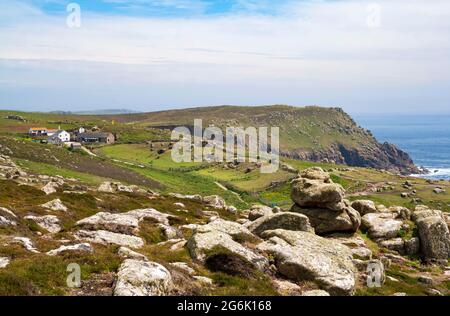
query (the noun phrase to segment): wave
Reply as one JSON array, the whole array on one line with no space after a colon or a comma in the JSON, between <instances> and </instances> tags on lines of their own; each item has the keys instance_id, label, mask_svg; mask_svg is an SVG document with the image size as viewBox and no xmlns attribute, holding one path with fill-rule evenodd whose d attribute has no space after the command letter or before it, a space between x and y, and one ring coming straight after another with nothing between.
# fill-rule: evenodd
<instances>
[{"instance_id":1,"label":"wave","mask_svg":"<svg viewBox=\"0 0 450 316\"><path fill-rule=\"evenodd\" d=\"M430 172L426 174L414 174L411 176L429 179L441 179L450 180L450 168L440 168L426 167Z\"/></svg>"}]
</instances>

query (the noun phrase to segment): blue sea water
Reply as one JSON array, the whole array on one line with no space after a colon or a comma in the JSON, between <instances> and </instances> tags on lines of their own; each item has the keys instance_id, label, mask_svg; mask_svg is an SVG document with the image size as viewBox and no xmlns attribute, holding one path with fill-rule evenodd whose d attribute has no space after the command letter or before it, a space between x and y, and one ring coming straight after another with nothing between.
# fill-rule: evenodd
<instances>
[{"instance_id":1,"label":"blue sea water","mask_svg":"<svg viewBox=\"0 0 450 316\"><path fill-rule=\"evenodd\" d=\"M415 164L429 169L431 172L423 177L435 179L443 179L450 180L450 115L380 115L354 115L354 119L359 125L372 131L373 135L381 142L387 141L396 145L403 150L409 153Z\"/></svg>"}]
</instances>

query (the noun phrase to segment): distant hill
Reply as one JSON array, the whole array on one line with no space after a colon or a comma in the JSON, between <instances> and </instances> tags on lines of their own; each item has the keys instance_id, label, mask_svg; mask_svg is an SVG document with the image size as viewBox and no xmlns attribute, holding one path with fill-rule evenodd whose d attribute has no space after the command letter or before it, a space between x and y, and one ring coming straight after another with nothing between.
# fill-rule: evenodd
<instances>
[{"instance_id":1,"label":"distant hill","mask_svg":"<svg viewBox=\"0 0 450 316\"><path fill-rule=\"evenodd\" d=\"M369 167L388 170L404 174L419 173L420 171L414 164L409 155L392 144L385 143L381 144L373 137L371 132L357 125L353 119L340 108L327 108L315 106L298 107L283 105L273 105L271 106L226 106L194 108L145 113L134 113L128 110L105 110L90 112L66 113L29 113L6 111L0 111L0 133L25 133L30 126L44 126L56 128L60 126L67 129L82 126L97 126L104 130L115 133L119 137L119 142L134 143L144 142L148 140L168 138L167 128L178 126L192 126L195 119L203 119L204 128L212 124L222 128L229 126L280 127L280 149L283 156L300 160L331 162L352 166ZM24 123L3 119L4 115L22 115L29 123Z\"/></svg>"},{"instance_id":2,"label":"distant hill","mask_svg":"<svg viewBox=\"0 0 450 316\"><path fill-rule=\"evenodd\" d=\"M192 125L195 119L203 119L204 126L211 124L222 128L228 126L257 127L264 126L268 127L275 126L280 127L280 144L282 155L295 159L315 161L327 161L345 164L352 166L371 167L379 169L384 169L407 174L420 172L408 155L394 145L387 143L381 144L373 136L371 132L357 125L353 119L340 108L327 108L315 106L297 107L282 105L269 106L252 107L230 106L208 107L135 114L124 116L116 116L109 118L124 122L147 127L152 126L160 127L165 126Z\"/></svg>"},{"instance_id":3,"label":"distant hill","mask_svg":"<svg viewBox=\"0 0 450 316\"><path fill-rule=\"evenodd\" d=\"M140 113L140 112L132 110L126 109L106 109L102 110L82 111L52 111L48 113L54 114L69 115L73 114L78 115L110 115L125 114L129 114Z\"/></svg>"}]
</instances>

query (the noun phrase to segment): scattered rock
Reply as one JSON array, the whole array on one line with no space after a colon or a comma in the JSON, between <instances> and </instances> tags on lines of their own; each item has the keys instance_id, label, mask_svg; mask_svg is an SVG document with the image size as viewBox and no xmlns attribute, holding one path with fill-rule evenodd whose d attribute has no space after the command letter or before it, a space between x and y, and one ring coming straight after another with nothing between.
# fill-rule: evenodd
<instances>
[{"instance_id":1,"label":"scattered rock","mask_svg":"<svg viewBox=\"0 0 450 316\"><path fill-rule=\"evenodd\" d=\"M201 276L193 276L194 279L199 282L205 285L213 285L213 280L207 277Z\"/></svg>"},{"instance_id":2,"label":"scattered rock","mask_svg":"<svg viewBox=\"0 0 450 316\"><path fill-rule=\"evenodd\" d=\"M119 268L117 276L117 282L114 291L114 296L161 296L168 295L173 288L172 278L169 271L164 267L158 263L132 259L126 259Z\"/></svg>"},{"instance_id":3,"label":"scattered rock","mask_svg":"<svg viewBox=\"0 0 450 316\"><path fill-rule=\"evenodd\" d=\"M221 197L217 195L213 195L211 196L203 197L203 203L207 204L207 205L212 207L216 209L226 209L227 207L225 200Z\"/></svg>"},{"instance_id":4,"label":"scattered rock","mask_svg":"<svg viewBox=\"0 0 450 316\"><path fill-rule=\"evenodd\" d=\"M250 210L249 214L248 215L248 219L251 221L257 220L259 218L264 216L271 215L273 214L273 210L270 207L262 205L253 205Z\"/></svg>"},{"instance_id":5,"label":"scattered rock","mask_svg":"<svg viewBox=\"0 0 450 316\"><path fill-rule=\"evenodd\" d=\"M13 212L8 209L4 207L0 207L0 212L1 212L7 215L12 217L13 218L17 218L17 217Z\"/></svg>"},{"instance_id":6,"label":"scattered rock","mask_svg":"<svg viewBox=\"0 0 450 316\"><path fill-rule=\"evenodd\" d=\"M122 234L106 231L104 230L90 231L81 230L74 234L77 239L89 241L94 243L105 244L114 244L127 247L134 248L140 248L144 246L144 242L142 238L139 237Z\"/></svg>"},{"instance_id":7,"label":"scattered rock","mask_svg":"<svg viewBox=\"0 0 450 316\"><path fill-rule=\"evenodd\" d=\"M59 185L55 182L49 182L42 188L42 192L43 191L48 195L49 195L56 192L59 187Z\"/></svg>"},{"instance_id":8,"label":"scattered rock","mask_svg":"<svg viewBox=\"0 0 450 316\"><path fill-rule=\"evenodd\" d=\"M4 268L8 266L10 262L10 259L6 257L0 257L0 269Z\"/></svg>"},{"instance_id":9,"label":"scattered rock","mask_svg":"<svg viewBox=\"0 0 450 316\"><path fill-rule=\"evenodd\" d=\"M361 227L363 230L368 231L369 237L374 239L381 238L387 239L392 238L396 238L399 232L402 228L403 223L402 221L393 219L393 213L370 213L362 216Z\"/></svg>"},{"instance_id":10,"label":"scattered rock","mask_svg":"<svg viewBox=\"0 0 450 316\"><path fill-rule=\"evenodd\" d=\"M124 246L120 247L117 254L123 258L130 259L143 260L147 260L147 258L146 256L136 252L126 247L122 247Z\"/></svg>"},{"instance_id":11,"label":"scattered rock","mask_svg":"<svg viewBox=\"0 0 450 316\"><path fill-rule=\"evenodd\" d=\"M174 205L184 209L185 208L186 208L185 204L184 204L180 202L176 202L175 204L174 202Z\"/></svg>"},{"instance_id":12,"label":"scattered rock","mask_svg":"<svg viewBox=\"0 0 450 316\"><path fill-rule=\"evenodd\" d=\"M206 225L202 226L196 230L200 232L217 231L225 233L231 236L234 240L239 242L246 241L254 242L259 241L259 238L252 234L249 229L235 222L225 220L218 218Z\"/></svg>"},{"instance_id":13,"label":"scattered rock","mask_svg":"<svg viewBox=\"0 0 450 316\"><path fill-rule=\"evenodd\" d=\"M302 290L300 286L296 284L289 281L274 279L273 282L274 286L279 294L283 296L300 296L302 292Z\"/></svg>"},{"instance_id":14,"label":"scattered rock","mask_svg":"<svg viewBox=\"0 0 450 316\"><path fill-rule=\"evenodd\" d=\"M298 231L304 231L314 233L314 229L310 225L308 217L302 214L294 213L285 212L264 216L259 218L249 225L249 230L256 235L261 236L263 232L269 230L280 229Z\"/></svg>"},{"instance_id":15,"label":"scattered rock","mask_svg":"<svg viewBox=\"0 0 450 316\"><path fill-rule=\"evenodd\" d=\"M202 202L203 200L202 196L198 195L184 195L177 193L169 193L169 196L174 198L181 199L194 200L192 201Z\"/></svg>"},{"instance_id":16,"label":"scattered rock","mask_svg":"<svg viewBox=\"0 0 450 316\"><path fill-rule=\"evenodd\" d=\"M0 216L0 226L15 226L18 224L15 221L11 220L8 219L2 216Z\"/></svg>"},{"instance_id":17,"label":"scattered rock","mask_svg":"<svg viewBox=\"0 0 450 316\"><path fill-rule=\"evenodd\" d=\"M186 273L186 274L191 275L195 274L195 270L190 267L187 263L183 262L173 262L175 263L170 263L170 265Z\"/></svg>"},{"instance_id":18,"label":"scattered rock","mask_svg":"<svg viewBox=\"0 0 450 316\"><path fill-rule=\"evenodd\" d=\"M350 295L354 292L356 281L355 273L356 269L352 261L352 254L349 248L334 241L323 238L307 232L278 230L264 232L264 237L270 239L258 245L258 249L268 252L274 256L276 265L280 273L289 278L295 280L310 280L315 282L333 295Z\"/></svg>"},{"instance_id":19,"label":"scattered rock","mask_svg":"<svg viewBox=\"0 0 450 316\"><path fill-rule=\"evenodd\" d=\"M134 216L129 215L126 213L117 214L113 214L106 212L100 212L92 216L81 220L76 223L77 226L81 226L85 229L92 230L107 230L113 232L125 234L131 234L135 233L139 226L139 220Z\"/></svg>"},{"instance_id":20,"label":"scattered rock","mask_svg":"<svg viewBox=\"0 0 450 316\"><path fill-rule=\"evenodd\" d=\"M67 212L68 210L68 208L64 205L60 199L56 199L54 200L53 200L41 205L41 207L54 211L60 211Z\"/></svg>"},{"instance_id":21,"label":"scattered rock","mask_svg":"<svg viewBox=\"0 0 450 316\"><path fill-rule=\"evenodd\" d=\"M440 188L437 188L433 189L433 192L436 194L441 194L446 192L444 189Z\"/></svg>"},{"instance_id":22,"label":"scattered rock","mask_svg":"<svg viewBox=\"0 0 450 316\"><path fill-rule=\"evenodd\" d=\"M51 233L57 233L61 231L60 222L57 216L51 215L47 215L43 216L28 216L24 217L24 219L34 221L37 225Z\"/></svg>"},{"instance_id":23,"label":"scattered rock","mask_svg":"<svg viewBox=\"0 0 450 316\"><path fill-rule=\"evenodd\" d=\"M39 251L35 248L34 244L31 239L24 237L15 237L14 236L13 241L21 244L29 251L33 253L39 253Z\"/></svg>"},{"instance_id":24,"label":"scattered rock","mask_svg":"<svg viewBox=\"0 0 450 316\"><path fill-rule=\"evenodd\" d=\"M432 278L428 276L422 275L417 278L418 282L422 283L423 284L431 285L433 284L433 280Z\"/></svg>"},{"instance_id":25,"label":"scattered rock","mask_svg":"<svg viewBox=\"0 0 450 316\"><path fill-rule=\"evenodd\" d=\"M86 252L93 252L93 249L91 245L87 243L81 243L83 244L79 244L67 246L62 246L56 249L50 251L46 253L47 255L51 256L55 256L68 251L79 252L77 251Z\"/></svg>"},{"instance_id":26,"label":"scattered rock","mask_svg":"<svg viewBox=\"0 0 450 316\"><path fill-rule=\"evenodd\" d=\"M302 292L304 293L300 296L311 296L309 297L316 296L329 296L331 295L327 292L323 290L309 290L311 291Z\"/></svg>"}]
</instances>

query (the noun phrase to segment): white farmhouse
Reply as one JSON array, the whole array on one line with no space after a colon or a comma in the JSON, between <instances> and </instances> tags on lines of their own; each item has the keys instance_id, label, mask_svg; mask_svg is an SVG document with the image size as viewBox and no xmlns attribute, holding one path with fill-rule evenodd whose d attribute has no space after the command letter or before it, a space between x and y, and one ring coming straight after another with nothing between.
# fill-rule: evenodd
<instances>
[{"instance_id":1,"label":"white farmhouse","mask_svg":"<svg viewBox=\"0 0 450 316\"><path fill-rule=\"evenodd\" d=\"M52 136L48 138L48 142L52 144L59 144L67 142L70 142L70 135L67 131L63 130L57 130Z\"/></svg>"}]
</instances>

